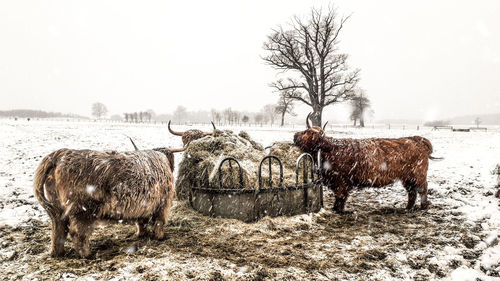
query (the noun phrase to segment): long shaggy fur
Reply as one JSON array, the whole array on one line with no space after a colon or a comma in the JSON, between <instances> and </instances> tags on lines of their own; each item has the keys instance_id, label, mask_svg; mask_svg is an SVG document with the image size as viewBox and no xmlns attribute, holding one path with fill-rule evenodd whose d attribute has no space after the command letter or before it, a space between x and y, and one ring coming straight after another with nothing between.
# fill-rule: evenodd
<instances>
[{"instance_id":1,"label":"long shaggy fur","mask_svg":"<svg viewBox=\"0 0 500 281\"><path fill-rule=\"evenodd\" d=\"M186 146L191 142L195 140L199 139L208 135L211 135L211 133L206 133L200 130L196 129L192 129L183 133L182 138L183 145Z\"/></svg>"},{"instance_id":2,"label":"long shaggy fur","mask_svg":"<svg viewBox=\"0 0 500 281\"><path fill-rule=\"evenodd\" d=\"M175 193L173 182L173 154L167 149L161 149L127 152L60 149L50 154L43 159L36 172L34 182L34 192L37 199L48 213L52 221L52 256L61 256L64 251L64 242L69 231L73 239L74 246L81 256L89 256L88 240L96 221L103 220L119 221L120 220L137 222L138 230L138 235L144 235L146 225L150 220L154 221L154 234L156 238L162 239L164 235L163 226L167 219L169 209Z\"/></svg>"},{"instance_id":3,"label":"long shaggy fur","mask_svg":"<svg viewBox=\"0 0 500 281\"><path fill-rule=\"evenodd\" d=\"M427 139L419 136L392 139L386 138L352 139L336 139L325 136L323 130L318 127L311 127L305 131L296 133L293 142L305 152L316 155L321 148L323 160L322 173L325 184L334 190L336 198L334 210L342 213L350 190L354 187L382 187L393 183L397 180L401 180L409 195L407 208L410 209L414 206L418 192L421 198L421 208L427 208L429 204L427 198L427 179L428 161L433 150L431 142Z\"/></svg>"}]
</instances>

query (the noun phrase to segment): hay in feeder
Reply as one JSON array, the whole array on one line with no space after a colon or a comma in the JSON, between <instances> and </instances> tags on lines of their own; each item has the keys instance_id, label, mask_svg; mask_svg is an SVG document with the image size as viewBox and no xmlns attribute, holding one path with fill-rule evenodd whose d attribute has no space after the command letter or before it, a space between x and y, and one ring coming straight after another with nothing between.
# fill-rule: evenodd
<instances>
[{"instance_id":1,"label":"hay in feeder","mask_svg":"<svg viewBox=\"0 0 500 281\"><path fill-rule=\"evenodd\" d=\"M245 131L239 131L241 132L237 135L245 139L250 142L254 149L260 150L264 150L264 147L260 144L251 139L251 138L247 132Z\"/></svg>"},{"instance_id":2,"label":"hay in feeder","mask_svg":"<svg viewBox=\"0 0 500 281\"><path fill-rule=\"evenodd\" d=\"M251 139L247 132L242 131L237 135L230 131L221 131L217 130L215 136L207 136L191 142L188 146L179 165L179 174L176 185L178 199L187 199L191 187L238 189L259 189L258 170L260 161L267 155L262 145ZM277 156L283 163L284 186L295 186L295 165L297 157L302 153L299 148L295 146L290 142L276 142L271 146L269 155ZM272 183L269 183L269 165L267 161L262 166L262 188L279 187L279 164L275 161L271 161ZM220 185L218 168L221 162L228 157L232 157L238 160L242 169L242 187L240 187L239 170L236 163L231 163L233 172L231 173L229 163L225 162L222 167L222 188ZM299 174L299 184L302 183L302 170Z\"/></svg>"},{"instance_id":3,"label":"hay in feeder","mask_svg":"<svg viewBox=\"0 0 500 281\"><path fill-rule=\"evenodd\" d=\"M284 182L285 186L294 186L296 183L296 165L298 157L303 153L299 147L295 146L293 142L288 142L275 142L270 146L269 151L269 155L273 155L278 157L281 161L283 165L284 171ZM299 172L299 176L298 183L300 186L304 181L303 174L303 162L301 161ZM306 168L307 172L307 183L310 179L310 168L311 166L309 161L305 161Z\"/></svg>"},{"instance_id":4,"label":"hay in feeder","mask_svg":"<svg viewBox=\"0 0 500 281\"><path fill-rule=\"evenodd\" d=\"M243 182L243 188L255 188L258 181L257 172L257 168L260 161L266 154L262 146L251 139L245 131L237 135L230 131L217 131L215 136L208 136L191 142L184 153L184 157L179 166L179 174L176 186L177 188L177 195L179 199L186 199L189 193L190 187L203 187L220 188L218 168L222 160L228 157L232 157L238 160L242 168ZM229 163L225 162L222 168L222 178L223 188L239 188L239 171L235 163L231 163L233 168L233 173L230 173Z\"/></svg>"}]
</instances>

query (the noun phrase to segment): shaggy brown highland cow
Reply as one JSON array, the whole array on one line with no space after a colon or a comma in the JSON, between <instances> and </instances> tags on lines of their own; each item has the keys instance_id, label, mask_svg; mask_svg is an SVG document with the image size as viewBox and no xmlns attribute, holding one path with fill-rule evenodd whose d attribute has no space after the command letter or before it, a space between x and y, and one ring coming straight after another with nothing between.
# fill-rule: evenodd
<instances>
[{"instance_id":1,"label":"shaggy brown highland cow","mask_svg":"<svg viewBox=\"0 0 500 281\"><path fill-rule=\"evenodd\" d=\"M303 151L316 156L320 149L323 163L321 169L324 183L335 192L334 211L343 212L350 190L356 187L380 187L388 185L400 180L408 193L408 200L407 209L413 208L418 193L421 199L421 208L426 209L429 204L427 197L427 179L428 159L439 159L430 156L433 151L431 143L428 139L418 136L393 139L385 138L353 139L336 139L326 136L322 128L310 125L307 118L307 130L294 134L294 143Z\"/></svg>"},{"instance_id":2,"label":"shaggy brown highland cow","mask_svg":"<svg viewBox=\"0 0 500 281\"><path fill-rule=\"evenodd\" d=\"M173 174L174 160L173 152L177 152L184 149L173 150L165 148L128 152L80 150L61 149L51 153L43 159L36 172L34 180L34 192L37 199L50 216L52 224L51 238L52 244L51 256L60 256L64 254L64 245L68 232L72 238L74 247L81 257L86 257L90 256L89 243L89 238L97 221L114 221L135 222L137 226L137 235L142 236L146 234L146 226L150 221L154 223L153 230L155 239L164 239L164 233L163 226L166 222L175 191Z\"/></svg>"},{"instance_id":3,"label":"shaggy brown highland cow","mask_svg":"<svg viewBox=\"0 0 500 281\"><path fill-rule=\"evenodd\" d=\"M168 124L168 129L170 133L177 136L181 136L184 147L186 147L190 142L194 140L199 139L205 136L214 134L216 130L216 128L213 122L211 122L212 126L213 126L214 130L213 132L204 132L200 130L194 129L189 130L184 132L177 132L172 130L170 126L171 121L169 121Z\"/></svg>"}]
</instances>

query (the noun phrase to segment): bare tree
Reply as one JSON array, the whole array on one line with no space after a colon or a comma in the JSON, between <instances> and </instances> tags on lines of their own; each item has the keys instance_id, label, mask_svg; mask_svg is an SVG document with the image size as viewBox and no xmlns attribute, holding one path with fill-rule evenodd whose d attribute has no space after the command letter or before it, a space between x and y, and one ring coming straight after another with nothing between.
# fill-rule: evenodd
<instances>
[{"instance_id":1,"label":"bare tree","mask_svg":"<svg viewBox=\"0 0 500 281\"><path fill-rule=\"evenodd\" d=\"M265 124L269 123L270 120L269 115L263 113L262 115L262 119L261 126L263 122Z\"/></svg>"},{"instance_id":2,"label":"bare tree","mask_svg":"<svg viewBox=\"0 0 500 281\"><path fill-rule=\"evenodd\" d=\"M239 125L241 120L241 112L237 111L235 111L233 112L234 120L236 123L237 124Z\"/></svg>"},{"instance_id":3,"label":"bare tree","mask_svg":"<svg viewBox=\"0 0 500 281\"><path fill-rule=\"evenodd\" d=\"M242 118L242 122L246 124L247 123L249 122L249 117L246 115L245 114Z\"/></svg>"},{"instance_id":4,"label":"bare tree","mask_svg":"<svg viewBox=\"0 0 500 281\"><path fill-rule=\"evenodd\" d=\"M353 121L353 126L356 126L357 124L357 120L359 119L360 113L357 108L352 108L352 111L350 116L350 120Z\"/></svg>"},{"instance_id":5,"label":"bare tree","mask_svg":"<svg viewBox=\"0 0 500 281\"><path fill-rule=\"evenodd\" d=\"M215 109L212 108L211 111L211 119L217 123L221 122L219 121L221 120L217 120L220 119L220 116L219 112ZM218 116L219 118L217 118Z\"/></svg>"},{"instance_id":6,"label":"bare tree","mask_svg":"<svg viewBox=\"0 0 500 281\"><path fill-rule=\"evenodd\" d=\"M215 115L215 119L218 124L220 124L222 119L222 116L220 112L216 112Z\"/></svg>"},{"instance_id":7,"label":"bare tree","mask_svg":"<svg viewBox=\"0 0 500 281\"><path fill-rule=\"evenodd\" d=\"M178 121L176 122L184 122L187 116L187 111L186 107L182 106L178 106L174 112L173 115L174 119Z\"/></svg>"},{"instance_id":8,"label":"bare tree","mask_svg":"<svg viewBox=\"0 0 500 281\"><path fill-rule=\"evenodd\" d=\"M264 116L264 121L265 123L270 122L272 126L273 125L276 118L276 106L272 104L268 104L263 107L262 112Z\"/></svg>"},{"instance_id":9,"label":"bare tree","mask_svg":"<svg viewBox=\"0 0 500 281\"><path fill-rule=\"evenodd\" d=\"M479 128L479 126L482 122L482 120L478 117L477 117L474 122L475 122L477 128Z\"/></svg>"},{"instance_id":10,"label":"bare tree","mask_svg":"<svg viewBox=\"0 0 500 281\"><path fill-rule=\"evenodd\" d=\"M290 94L286 92L280 92L280 97L277 104L275 108L276 113L280 114L281 116L281 126L284 126L284 118L287 113L293 116L297 115L293 112L294 108L294 99L290 98ZM289 90L292 91L294 90Z\"/></svg>"},{"instance_id":11,"label":"bare tree","mask_svg":"<svg viewBox=\"0 0 500 281\"><path fill-rule=\"evenodd\" d=\"M371 103L366 94L364 90L361 89L357 91L354 97L352 98L351 102L352 110L350 118L354 121L354 126L356 126L357 120L359 120L360 126L363 127L365 126L364 121L365 114L367 113L367 109L371 106Z\"/></svg>"},{"instance_id":12,"label":"bare tree","mask_svg":"<svg viewBox=\"0 0 500 281\"><path fill-rule=\"evenodd\" d=\"M281 26L275 29L264 44L264 49L270 53L262 59L276 69L289 74L285 79L280 79L270 85L279 91L285 93L290 98L309 105L312 109L311 117L313 125L321 126L323 108L327 106L351 99L353 95L353 90L359 80L359 70L349 71L347 64L348 55L339 52L339 36L344 24L349 17L343 17L339 19L334 8L329 8L325 14L321 9L312 9L310 17L305 21L295 15L292 20L289 29L285 30Z\"/></svg>"},{"instance_id":13,"label":"bare tree","mask_svg":"<svg viewBox=\"0 0 500 281\"><path fill-rule=\"evenodd\" d=\"M235 122L236 116L235 112L230 108L225 108L227 109L224 109L222 114L224 119L227 124L233 124Z\"/></svg>"},{"instance_id":14,"label":"bare tree","mask_svg":"<svg viewBox=\"0 0 500 281\"><path fill-rule=\"evenodd\" d=\"M99 119L107 114L108 111L105 105L99 102L97 102L92 105L92 115L97 118Z\"/></svg>"},{"instance_id":15,"label":"bare tree","mask_svg":"<svg viewBox=\"0 0 500 281\"><path fill-rule=\"evenodd\" d=\"M149 109L145 112L147 113L148 122L151 122L151 118L152 119L156 117L156 113L151 109Z\"/></svg>"},{"instance_id":16,"label":"bare tree","mask_svg":"<svg viewBox=\"0 0 500 281\"><path fill-rule=\"evenodd\" d=\"M259 113L254 116L254 121L256 124L259 123L262 125L262 122L264 118L263 114Z\"/></svg>"}]
</instances>

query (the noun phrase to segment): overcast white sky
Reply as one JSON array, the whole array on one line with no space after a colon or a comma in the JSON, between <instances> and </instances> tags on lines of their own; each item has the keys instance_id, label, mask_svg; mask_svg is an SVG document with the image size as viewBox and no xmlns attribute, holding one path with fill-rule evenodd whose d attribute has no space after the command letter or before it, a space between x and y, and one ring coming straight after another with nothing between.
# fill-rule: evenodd
<instances>
[{"instance_id":1,"label":"overcast white sky","mask_svg":"<svg viewBox=\"0 0 500 281\"><path fill-rule=\"evenodd\" d=\"M376 118L429 119L479 113L500 113L500 1L305 1L301 0L257 1L59 1L0 1L0 110L24 108L66 112L89 115L92 102L102 101L112 113L152 109L158 113L171 112L181 103L191 110L230 107L241 110L257 110L267 103L274 103L278 97L267 84L276 78L276 72L259 59L264 53L262 45L272 28L287 23L293 14L306 15L312 6L319 7L334 4L342 15L352 14L341 36L341 49L350 55L349 65L361 69L361 84L372 100ZM329 108L327 115L342 117L342 108Z\"/></svg>"}]
</instances>

